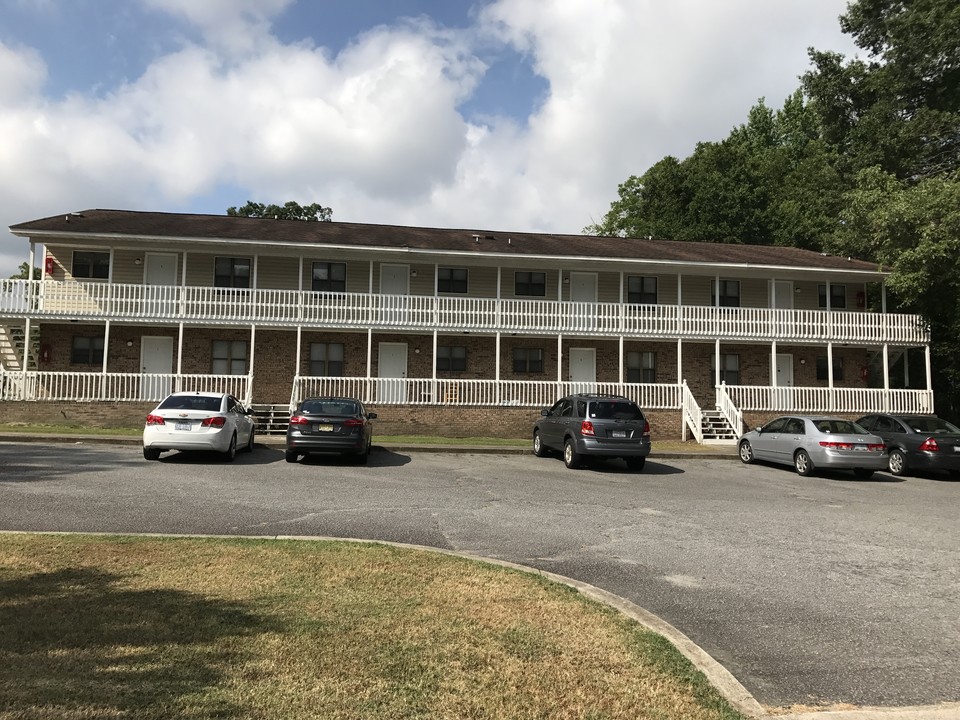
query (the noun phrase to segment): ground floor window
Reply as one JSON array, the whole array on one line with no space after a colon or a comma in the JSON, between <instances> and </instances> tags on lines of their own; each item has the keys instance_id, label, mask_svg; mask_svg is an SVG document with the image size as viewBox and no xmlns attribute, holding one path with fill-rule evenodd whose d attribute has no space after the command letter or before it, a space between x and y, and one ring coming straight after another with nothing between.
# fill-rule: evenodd
<instances>
[{"instance_id":1,"label":"ground floor window","mask_svg":"<svg viewBox=\"0 0 960 720\"><path fill-rule=\"evenodd\" d=\"M632 383L656 383L656 352L627 352L627 382Z\"/></svg>"},{"instance_id":2,"label":"ground floor window","mask_svg":"<svg viewBox=\"0 0 960 720\"><path fill-rule=\"evenodd\" d=\"M466 346L437 346L437 371L466 371Z\"/></svg>"},{"instance_id":3,"label":"ground floor window","mask_svg":"<svg viewBox=\"0 0 960 720\"><path fill-rule=\"evenodd\" d=\"M543 348L513 348L513 372L519 374L534 374L543 372Z\"/></svg>"},{"instance_id":4,"label":"ground floor window","mask_svg":"<svg viewBox=\"0 0 960 720\"><path fill-rule=\"evenodd\" d=\"M75 336L72 338L71 355L71 364L93 364L102 365L104 349L104 337Z\"/></svg>"},{"instance_id":5,"label":"ground floor window","mask_svg":"<svg viewBox=\"0 0 960 720\"><path fill-rule=\"evenodd\" d=\"M740 385L740 367L738 354L720 354L720 374L719 381L728 385ZM711 383L716 374L716 356L711 356Z\"/></svg>"},{"instance_id":6,"label":"ground floor window","mask_svg":"<svg viewBox=\"0 0 960 720\"><path fill-rule=\"evenodd\" d=\"M213 341L212 356L212 373L219 375L247 375L247 361L248 353L246 341Z\"/></svg>"},{"instance_id":7,"label":"ground floor window","mask_svg":"<svg viewBox=\"0 0 960 720\"><path fill-rule=\"evenodd\" d=\"M344 345L339 343L310 343L310 375L317 377L342 377L344 362Z\"/></svg>"},{"instance_id":8,"label":"ground floor window","mask_svg":"<svg viewBox=\"0 0 960 720\"><path fill-rule=\"evenodd\" d=\"M819 381L827 381L829 376L829 368L828 359L826 356L816 357L816 379ZM833 378L834 382L843 382L843 366L842 357L834 357L833 362Z\"/></svg>"}]
</instances>

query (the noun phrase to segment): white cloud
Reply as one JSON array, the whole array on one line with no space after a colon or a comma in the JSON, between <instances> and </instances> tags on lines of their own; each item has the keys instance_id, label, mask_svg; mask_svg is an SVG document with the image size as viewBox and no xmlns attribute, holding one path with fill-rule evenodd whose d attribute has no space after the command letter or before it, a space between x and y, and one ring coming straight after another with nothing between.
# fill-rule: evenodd
<instances>
[{"instance_id":1,"label":"white cloud","mask_svg":"<svg viewBox=\"0 0 960 720\"><path fill-rule=\"evenodd\" d=\"M75 95L55 102L42 96L47 70L38 52L0 47L0 188L2 225L89 206L173 210L227 185L245 192L210 212L249 200L318 202L331 207L339 220L575 233L605 212L621 181L644 170L665 154L687 155L698 141L723 138L761 95L776 107L798 84L797 76L807 68L805 47L837 48L843 0L772 3L762 0L654 2L650 0L502 0L487 6L467 32L444 31L424 20L368 30L333 58L324 48L282 44L269 32L269 23L291 0L143 0L153 8L177 14L199 29L203 44L185 42L179 51L157 58L142 75L100 97ZM486 67L471 49L494 38L528 54L550 91L531 117L519 120L493 117L470 124L457 109L473 93ZM0 277L11 273L27 254L23 241L9 237L0 250Z\"/></svg>"}]
</instances>

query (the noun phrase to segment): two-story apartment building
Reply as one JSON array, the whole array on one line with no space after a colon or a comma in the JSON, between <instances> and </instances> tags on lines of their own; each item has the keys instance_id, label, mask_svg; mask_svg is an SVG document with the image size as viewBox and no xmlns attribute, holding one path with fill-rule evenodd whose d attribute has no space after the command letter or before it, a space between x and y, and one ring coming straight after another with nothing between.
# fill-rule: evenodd
<instances>
[{"instance_id":1,"label":"two-story apartment building","mask_svg":"<svg viewBox=\"0 0 960 720\"><path fill-rule=\"evenodd\" d=\"M359 397L378 410L382 431L524 436L538 411L572 389L626 394L652 414L655 437L710 437L724 425L731 435L780 411L853 414L882 409L932 413L928 332L918 316L887 313L883 270L869 263L791 248L615 238L87 209L14 225L9 231L27 241L31 259L43 247L42 277L0 281L0 400L5 417L141 420L144 409L174 389L226 390L259 407L288 406L310 393L337 393Z\"/></svg>"}]
</instances>

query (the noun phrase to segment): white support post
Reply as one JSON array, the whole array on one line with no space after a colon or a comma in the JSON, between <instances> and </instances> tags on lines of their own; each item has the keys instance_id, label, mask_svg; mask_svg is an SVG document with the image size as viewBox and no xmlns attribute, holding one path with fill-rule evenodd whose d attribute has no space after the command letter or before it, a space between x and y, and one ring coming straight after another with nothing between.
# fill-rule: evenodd
<instances>
[{"instance_id":1,"label":"white support post","mask_svg":"<svg viewBox=\"0 0 960 720\"><path fill-rule=\"evenodd\" d=\"M881 282L881 312L885 314L887 313L887 301L886 284L885 280Z\"/></svg>"},{"instance_id":2,"label":"white support post","mask_svg":"<svg viewBox=\"0 0 960 720\"><path fill-rule=\"evenodd\" d=\"M562 269L558 271L558 294L557 299L560 303L563 299L562 293L563 283L563 271Z\"/></svg>"},{"instance_id":3,"label":"white support post","mask_svg":"<svg viewBox=\"0 0 960 720\"><path fill-rule=\"evenodd\" d=\"M562 368L563 364L562 359L562 335L558 335L557 342L557 379L558 383L562 383Z\"/></svg>"},{"instance_id":4,"label":"white support post","mask_svg":"<svg viewBox=\"0 0 960 720\"><path fill-rule=\"evenodd\" d=\"M438 333L436 329L434 329L432 337L432 380L437 381L437 361L438 339Z\"/></svg>"},{"instance_id":5,"label":"white support post","mask_svg":"<svg viewBox=\"0 0 960 720\"><path fill-rule=\"evenodd\" d=\"M777 352L777 343L774 339L771 344L771 385L775 387L779 385L777 377L777 368L776 364Z\"/></svg>"},{"instance_id":6,"label":"white support post","mask_svg":"<svg viewBox=\"0 0 960 720\"><path fill-rule=\"evenodd\" d=\"M370 262L369 274L368 289L368 294L373 294L374 288L374 262L372 259Z\"/></svg>"},{"instance_id":7,"label":"white support post","mask_svg":"<svg viewBox=\"0 0 960 720\"><path fill-rule=\"evenodd\" d=\"M178 339L177 362L177 372L178 376L182 374L183 344L184 334L184 323L180 321L178 329Z\"/></svg>"},{"instance_id":8,"label":"white support post","mask_svg":"<svg viewBox=\"0 0 960 720\"><path fill-rule=\"evenodd\" d=\"M719 387L721 375L721 367L720 340L719 336L715 342L715 387Z\"/></svg>"},{"instance_id":9,"label":"white support post","mask_svg":"<svg viewBox=\"0 0 960 720\"><path fill-rule=\"evenodd\" d=\"M303 292L304 261L302 254L298 259L298 292Z\"/></svg>"},{"instance_id":10,"label":"white support post","mask_svg":"<svg viewBox=\"0 0 960 720\"><path fill-rule=\"evenodd\" d=\"M254 253L253 259L252 278L251 289L258 289L258 275L259 255Z\"/></svg>"},{"instance_id":11,"label":"white support post","mask_svg":"<svg viewBox=\"0 0 960 720\"><path fill-rule=\"evenodd\" d=\"M624 335L619 335L619 371L618 382L622 387L624 383L624 351L625 347L624 340Z\"/></svg>"},{"instance_id":12,"label":"white support post","mask_svg":"<svg viewBox=\"0 0 960 720\"><path fill-rule=\"evenodd\" d=\"M295 372L294 374L295 378L299 378L301 374L302 335L302 326L298 325L296 335L295 367Z\"/></svg>"},{"instance_id":13,"label":"white support post","mask_svg":"<svg viewBox=\"0 0 960 720\"><path fill-rule=\"evenodd\" d=\"M682 339L678 338L677 343L677 384L682 385Z\"/></svg>"},{"instance_id":14,"label":"white support post","mask_svg":"<svg viewBox=\"0 0 960 720\"><path fill-rule=\"evenodd\" d=\"M884 385L885 393L888 393L890 388L889 377L889 346L885 343L883 346L883 363Z\"/></svg>"},{"instance_id":15,"label":"white support post","mask_svg":"<svg viewBox=\"0 0 960 720\"><path fill-rule=\"evenodd\" d=\"M926 381L926 388L928 392L932 392L931 358L931 351L928 344L925 348L925 359Z\"/></svg>"},{"instance_id":16,"label":"white support post","mask_svg":"<svg viewBox=\"0 0 960 720\"><path fill-rule=\"evenodd\" d=\"M106 375L108 367L109 347L111 325L111 321L107 320L105 323L104 332L104 348L102 362L102 374Z\"/></svg>"},{"instance_id":17,"label":"white support post","mask_svg":"<svg viewBox=\"0 0 960 720\"><path fill-rule=\"evenodd\" d=\"M834 385L834 374L833 369L834 365L833 354L833 342L831 341L827 343L827 363L828 387L832 392Z\"/></svg>"},{"instance_id":18,"label":"white support post","mask_svg":"<svg viewBox=\"0 0 960 720\"><path fill-rule=\"evenodd\" d=\"M250 346L247 390L243 404L248 407L252 402L254 375L255 347L256 335L256 324L251 325Z\"/></svg>"},{"instance_id":19,"label":"white support post","mask_svg":"<svg viewBox=\"0 0 960 720\"><path fill-rule=\"evenodd\" d=\"M35 251L35 244L32 240L29 244L28 273L27 279L30 281L34 280L34 273Z\"/></svg>"},{"instance_id":20,"label":"white support post","mask_svg":"<svg viewBox=\"0 0 960 720\"><path fill-rule=\"evenodd\" d=\"M501 404L502 398L502 392L500 382L500 374L501 362L500 358L501 350L501 334L498 329L495 336L495 397L495 401L497 405Z\"/></svg>"},{"instance_id":21,"label":"white support post","mask_svg":"<svg viewBox=\"0 0 960 720\"><path fill-rule=\"evenodd\" d=\"M372 328L369 328L367 332L367 342L366 365L366 376L368 380L372 377ZM372 282L372 273L371 275L371 284ZM371 263L371 269L372 267L372 261Z\"/></svg>"}]
</instances>

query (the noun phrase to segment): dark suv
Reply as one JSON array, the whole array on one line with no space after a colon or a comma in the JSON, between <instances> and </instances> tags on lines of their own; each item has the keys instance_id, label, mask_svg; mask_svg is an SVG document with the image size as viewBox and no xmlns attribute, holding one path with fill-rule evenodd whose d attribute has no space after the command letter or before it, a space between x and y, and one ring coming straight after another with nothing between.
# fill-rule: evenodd
<instances>
[{"instance_id":1,"label":"dark suv","mask_svg":"<svg viewBox=\"0 0 960 720\"><path fill-rule=\"evenodd\" d=\"M567 468L577 468L585 457L622 457L630 470L641 470L651 449L649 424L640 408L634 401L622 396L590 394L574 394L560 399L551 408L543 409L533 431L533 445L535 456L544 457L552 450L561 451Z\"/></svg>"}]
</instances>

